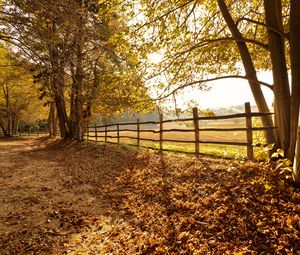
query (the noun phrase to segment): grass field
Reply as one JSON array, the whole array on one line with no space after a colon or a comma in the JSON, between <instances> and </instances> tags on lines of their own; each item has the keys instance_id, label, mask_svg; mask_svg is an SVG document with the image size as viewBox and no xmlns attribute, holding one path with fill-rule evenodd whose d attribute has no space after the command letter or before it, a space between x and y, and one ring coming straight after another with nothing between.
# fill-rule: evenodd
<instances>
[{"instance_id":1,"label":"grass field","mask_svg":"<svg viewBox=\"0 0 300 255\"><path fill-rule=\"evenodd\" d=\"M188 143L188 141L194 141L195 139L192 124L187 122L185 126L172 123L164 123L164 130L173 129L188 129L192 132L164 132L163 137L165 139L169 139L183 141L181 142L163 142L163 148L169 150L174 150L188 152L195 152L195 147L193 143ZM200 153L233 158L241 158L246 157L247 151L245 146L211 144L210 144L200 143ZM246 142L246 131L200 131L200 140L210 141L235 142ZM212 122L204 121L200 121L200 128L245 128L245 123L243 119L236 121L216 121ZM159 133L142 132L142 130L152 130L159 131L159 125L141 125L141 129L140 138L159 140ZM137 145L137 139L120 138L120 144L125 145ZM144 141L140 141L140 146L159 148L159 142ZM137 131L120 131L120 136L126 136L137 137ZM104 135L104 128L97 128L98 141L104 142L104 137L99 137ZM117 136L117 132L113 131L117 128L113 126L108 128L108 136ZM124 126L120 126L120 129L129 129L136 130L136 125L128 125ZM255 155L260 158L259 148L254 148ZM116 143L118 139L114 138L108 138L107 141ZM255 141L256 133L260 132L262 131L254 131L253 134L255 144L262 141ZM90 128L90 136L95 136L94 128ZM95 140L95 137L90 137L89 140Z\"/></svg>"}]
</instances>

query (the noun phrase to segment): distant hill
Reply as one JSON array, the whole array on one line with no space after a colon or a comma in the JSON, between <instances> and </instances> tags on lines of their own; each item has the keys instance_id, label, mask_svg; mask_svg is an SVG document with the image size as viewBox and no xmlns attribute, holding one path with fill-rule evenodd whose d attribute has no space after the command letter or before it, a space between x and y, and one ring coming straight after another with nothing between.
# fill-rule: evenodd
<instances>
[{"instance_id":1,"label":"distant hill","mask_svg":"<svg viewBox=\"0 0 300 255\"><path fill-rule=\"evenodd\" d=\"M121 116L117 117L111 117L108 122L109 124L119 122L134 122L138 119L143 122L144 121L156 121L159 119L159 115L158 110L155 110L149 113L141 114L135 112L129 109L128 109L123 112ZM237 105L228 107L222 107L208 109L210 110L217 116L227 115L246 112L245 111L244 106L242 103L241 105ZM164 113L164 118L167 119L175 119L179 117L174 113ZM192 117L192 108L191 111L186 113L180 114L179 118L188 118ZM252 105L251 107L251 111L254 112L258 112L258 109L256 105Z\"/></svg>"},{"instance_id":2,"label":"distant hill","mask_svg":"<svg viewBox=\"0 0 300 255\"><path fill-rule=\"evenodd\" d=\"M233 114L246 112L245 111L244 105L235 105L237 106L223 107L219 108L215 108L211 109L217 116L224 115L228 115ZM251 111L256 112L258 112L258 109L256 105L252 106L251 107Z\"/></svg>"}]
</instances>

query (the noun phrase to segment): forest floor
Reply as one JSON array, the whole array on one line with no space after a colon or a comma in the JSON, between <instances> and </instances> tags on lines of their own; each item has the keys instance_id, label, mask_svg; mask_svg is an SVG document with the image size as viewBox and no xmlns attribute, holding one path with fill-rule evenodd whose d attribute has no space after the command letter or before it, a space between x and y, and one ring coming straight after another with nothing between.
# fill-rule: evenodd
<instances>
[{"instance_id":1,"label":"forest floor","mask_svg":"<svg viewBox=\"0 0 300 255\"><path fill-rule=\"evenodd\" d=\"M293 186L286 173L281 174L270 165L238 160L226 160L208 157L203 157L199 160L174 155L164 156L145 151L140 152L123 147L89 142L81 143L49 139L45 137L34 139L0 139L0 255L47 254L77 255L82 254L212 254L300 254L300 189Z\"/></svg>"}]
</instances>

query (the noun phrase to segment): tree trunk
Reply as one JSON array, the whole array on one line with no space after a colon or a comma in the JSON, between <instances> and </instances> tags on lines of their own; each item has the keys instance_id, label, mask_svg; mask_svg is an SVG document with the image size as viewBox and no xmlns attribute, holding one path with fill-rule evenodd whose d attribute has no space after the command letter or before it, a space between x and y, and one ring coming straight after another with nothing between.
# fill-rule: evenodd
<instances>
[{"instance_id":1,"label":"tree trunk","mask_svg":"<svg viewBox=\"0 0 300 255\"><path fill-rule=\"evenodd\" d=\"M56 117L55 110L56 110L55 106L55 102L53 100L50 104L49 119L48 118L49 133L51 137L56 137L57 134L56 129L57 124L56 121Z\"/></svg>"},{"instance_id":2,"label":"tree trunk","mask_svg":"<svg viewBox=\"0 0 300 255\"><path fill-rule=\"evenodd\" d=\"M249 82L250 87L258 108L260 112L270 112L261 88L260 84L259 84L255 68L249 51L247 46L245 42L243 42L243 37L241 33L238 29L230 13L224 0L218 0L218 5L221 12L224 18L233 37L237 40L236 43L239 50L240 54L246 74L247 78L252 79ZM277 143L275 133L272 129L265 131L266 139L268 144ZM271 116L263 116L262 119L263 126L271 127L275 125L273 125L273 121Z\"/></svg>"},{"instance_id":3,"label":"tree trunk","mask_svg":"<svg viewBox=\"0 0 300 255\"><path fill-rule=\"evenodd\" d=\"M17 112L13 112L11 116L12 116L11 132L12 134L16 134L18 129L19 115Z\"/></svg>"},{"instance_id":4,"label":"tree trunk","mask_svg":"<svg viewBox=\"0 0 300 255\"><path fill-rule=\"evenodd\" d=\"M52 83L54 98L56 106L58 119L59 121L59 125L61 133L61 137L65 139L70 137L69 136L69 132L68 119L66 109L65 99L64 92L64 70L62 66L62 64L59 64L59 60L54 58L53 63L53 74Z\"/></svg>"},{"instance_id":5,"label":"tree trunk","mask_svg":"<svg viewBox=\"0 0 300 255\"><path fill-rule=\"evenodd\" d=\"M97 92L97 90L99 86L100 80L100 76L99 72L97 68L98 68L98 59L99 59L98 57L95 61L94 65L93 74L93 85L91 90L90 90L86 99L86 107L85 111L84 118L87 119L92 116L92 107L93 99L94 99Z\"/></svg>"},{"instance_id":6,"label":"tree trunk","mask_svg":"<svg viewBox=\"0 0 300 255\"><path fill-rule=\"evenodd\" d=\"M53 136L56 137L57 136L58 126L58 115L56 111L56 108L54 114L53 130Z\"/></svg>"},{"instance_id":7,"label":"tree trunk","mask_svg":"<svg viewBox=\"0 0 300 255\"><path fill-rule=\"evenodd\" d=\"M77 30L74 37L75 59L75 66L71 61L72 77L73 82L72 87L72 92L71 99L72 97L71 107L72 117L71 119L73 131L72 133L72 137L79 141L83 140L83 83L84 79L83 60L83 21L81 16L78 22L77 26Z\"/></svg>"},{"instance_id":8,"label":"tree trunk","mask_svg":"<svg viewBox=\"0 0 300 255\"><path fill-rule=\"evenodd\" d=\"M290 145L288 153L288 158L292 160L294 158L296 142L297 130L299 114L300 92L300 38L299 34L300 28L300 0L291 0L290 13L290 48L291 70L291 114L290 119L291 117L290 128Z\"/></svg>"},{"instance_id":9,"label":"tree trunk","mask_svg":"<svg viewBox=\"0 0 300 255\"><path fill-rule=\"evenodd\" d=\"M290 130L290 93L287 66L285 55L285 44L283 34L282 16L281 1L268 0L264 0L265 16L266 22L266 26L273 29L268 29L269 47L272 65L272 70L274 85L274 89L275 101L277 112L277 121L276 126L278 127L279 137L279 146L287 153L289 148ZM279 31L279 33L274 31Z\"/></svg>"},{"instance_id":10,"label":"tree trunk","mask_svg":"<svg viewBox=\"0 0 300 255\"><path fill-rule=\"evenodd\" d=\"M75 102L76 114L76 132L77 130L76 137L77 141L81 141L83 138L82 126L83 124L83 100L82 96L83 84L83 72L82 65L83 55L82 57L81 47L77 47L80 48L79 50L78 48L77 61L76 80Z\"/></svg>"},{"instance_id":11,"label":"tree trunk","mask_svg":"<svg viewBox=\"0 0 300 255\"><path fill-rule=\"evenodd\" d=\"M6 121L7 119L6 126L6 132L7 136L11 136L11 126L12 122L11 120L11 116L10 101L10 96L9 89L7 85L3 85L3 89L5 100L5 105Z\"/></svg>"},{"instance_id":12,"label":"tree trunk","mask_svg":"<svg viewBox=\"0 0 300 255\"><path fill-rule=\"evenodd\" d=\"M64 56L59 52L58 45L54 44L49 45L49 52L52 70L51 79L51 83L52 93L53 93L57 111L57 116L59 121L59 125L61 133L61 137L65 139L69 137L69 125L67 113L66 108L64 92L65 88L64 73ZM56 25L53 19L51 30L54 33L56 33Z\"/></svg>"},{"instance_id":13,"label":"tree trunk","mask_svg":"<svg viewBox=\"0 0 300 255\"><path fill-rule=\"evenodd\" d=\"M296 146L295 155L293 167L293 178L296 184L299 185L300 185L300 126L297 127L296 142L295 140ZM300 109L300 107L298 111L299 113Z\"/></svg>"},{"instance_id":14,"label":"tree trunk","mask_svg":"<svg viewBox=\"0 0 300 255\"><path fill-rule=\"evenodd\" d=\"M65 138L69 138L68 120L66 111L64 94L63 93L63 89L61 88L61 84L57 85L57 84L53 86L55 87L57 91L55 94L55 100L57 112L57 114L59 121L59 125L61 133L61 137L67 139ZM60 83L57 79L56 82L58 82Z\"/></svg>"},{"instance_id":15,"label":"tree trunk","mask_svg":"<svg viewBox=\"0 0 300 255\"><path fill-rule=\"evenodd\" d=\"M8 134L3 121L2 120L1 118L0 120L0 127L3 133L4 137L9 137L9 134Z\"/></svg>"},{"instance_id":16,"label":"tree trunk","mask_svg":"<svg viewBox=\"0 0 300 255\"><path fill-rule=\"evenodd\" d=\"M10 114L8 114L7 119L7 130L8 136L11 136L11 119Z\"/></svg>"},{"instance_id":17,"label":"tree trunk","mask_svg":"<svg viewBox=\"0 0 300 255\"><path fill-rule=\"evenodd\" d=\"M57 110L57 114L59 122L59 125L61 133L61 137L65 139L70 137L69 136L68 121L66 111L64 97L63 99L60 95L56 95L55 97L55 101Z\"/></svg>"},{"instance_id":18,"label":"tree trunk","mask_svg":"<svg viewBox=\"0 0 300 255\"><path fill-rule=\"evenodd\" d=\"M15 114L12 114L11 129L11 133L12 135L15 134L15 128L16 122L16 118Z\"/></svg>"},{"instance_id":19,"label":"tree trunk","mask_svg":"<svg viewBox=\"0 0 300 255\"><path fill-rule=\"evenodd\" d=\"M76 113L75 104L75 93L76 87L75 89L76 84L75 75L75 69L74 60L72 57L69 62L71 75L72 79L71 91L70 96L70 125L70 137L75 137L76 132L75 118L76 120L75 111Z\"/></svg>"},{"instance_id":20,"label":"tree trunk","mask_svg":"<svg viewBox=\"0 0 300 255\"><path fill-rule=\"evenodd\" d=\"M20 117L20 112L18 112L18 114L16 116L15 123L14 132L16 135L19 129Z\"/></svg>"}]
</instances>

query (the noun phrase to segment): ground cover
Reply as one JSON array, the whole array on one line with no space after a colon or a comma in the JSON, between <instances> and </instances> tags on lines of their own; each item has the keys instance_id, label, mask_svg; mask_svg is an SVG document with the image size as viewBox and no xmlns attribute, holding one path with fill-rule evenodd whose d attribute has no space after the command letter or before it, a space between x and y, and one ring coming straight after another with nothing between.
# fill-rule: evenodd
<instances>
[{"instance_id":1,"label":"ground cover","mask_svg":"<svg viewBox=\"0 0 300 255\"><path fill-rule=\"evenodd\" d=\"M81 143L43 138L36 139L0 139L0 205L2 209L0 213L0 254L198 254L300 254L300 192L284 174L280 174L271 165L246 161L204 157L199 160L173 155L167 156L105 144L97 144L90 142Z\"/></svg>"}]
</instances>

